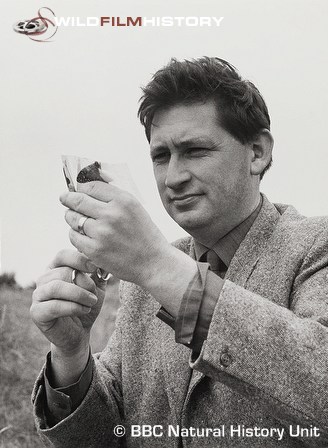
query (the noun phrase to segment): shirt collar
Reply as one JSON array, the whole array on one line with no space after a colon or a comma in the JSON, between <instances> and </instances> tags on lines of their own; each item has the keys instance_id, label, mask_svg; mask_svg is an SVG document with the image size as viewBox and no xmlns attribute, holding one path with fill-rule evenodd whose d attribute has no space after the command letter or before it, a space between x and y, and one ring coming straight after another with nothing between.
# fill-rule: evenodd
<instances>
[{"instance_id":1,"label":"shirt collar","mask_svg":"<svg viewBox=\"0 0 328 448\"><path fill-rule=\"evenodd\" d=\"M202 256L210 249L214 250L215 252L227 267L229 266L232 259L239 246L252 226L261 209L263 201L262 195L261 194L259 203L256 209L243 221L235 227L224 236L217 241L211 248L205 246L195 240L194 241L194 247L196 258L199 261Z\"/></svg>"}]
</instances>

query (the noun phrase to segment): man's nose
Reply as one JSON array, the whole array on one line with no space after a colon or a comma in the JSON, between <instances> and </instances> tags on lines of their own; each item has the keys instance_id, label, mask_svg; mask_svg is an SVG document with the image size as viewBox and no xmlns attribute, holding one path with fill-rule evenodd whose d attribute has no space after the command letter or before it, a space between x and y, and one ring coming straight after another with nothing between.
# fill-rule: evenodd
<instances>
[{"instance_id":1,"label":"man's nose","mask_svg":"<svg viewBox=\"0 0 328 448\"><path fill-rule=\"evenodd\" d=\"M186 164L180 159L176 155L172 155L167 169L165 182L165 186L172 189L177 189L181 187L181 185L187 182L191 179L191 174L187 168Z\"/></svg>"}]
</instances>

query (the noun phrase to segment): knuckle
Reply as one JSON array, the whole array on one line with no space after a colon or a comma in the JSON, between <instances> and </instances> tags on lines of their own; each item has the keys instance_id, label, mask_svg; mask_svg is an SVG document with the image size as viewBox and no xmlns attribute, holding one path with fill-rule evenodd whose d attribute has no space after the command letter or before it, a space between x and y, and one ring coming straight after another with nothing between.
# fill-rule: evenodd
<instances>
[{"instance_id":1,"label":"knuckle","mask_svg":"<svg viewBox=\"0 0 328 448\"><path fill-rule=\"evenodd\" d=\"M92 194L93 193L97 191L97 183L95 182L89 182L88 185L88 192Z\"/></svg>"},{"instance_id":2,"label":"knuckle","mask_svg":"<svg viewBox=\"0 0 328 448\"><path fill-rule=\"evenodd\" d=\"M97 236L101 238L106 238L109 234L109 226L104 223L102 223L98 225L96 231Z\"/></svg>"},{"instance_id":3,"label":"knuckle","mask_svg":"<svg viewBox=\"0 0 328 448\"><path fill-rule=\"evenodd\" d=\"M99 250L99 249L103 249L104 244L101 242L98 243L96 240L92 240L88 245L87 244L83 250L83 254L89 259L92 260L93 263L97 261L94 259L94 255L96 255Z\"/></svg>"},{"instance_id":4,"label":"knuckle","mask_svg":"<svg viewBox=\"0 0 328 448\"><path fill-rule=\"evenodd\" d=\"M54 295L58 295L61 293L62 289L62 281L57 279L55 280L53 280L48 284L49 288L49 292Z\"/></svg>"},{"instance_id":5,"label":"knuckle","mask_svg":"<svg viewBox=\"0 0 328 448\"><path fill-rule=\"evenodd\" d=\"M59 260L64 260L66 257L67 253L67 249L61 249L57 254L56 258Z\"/></svg>"},{"instance_id":6,"label":"knuckle","mask_svg":"<svg viewBox=\"0 0 328 448\"><path fill-rule=\"evenodd\" d=\"M60 312L61 306L60 301L53 301L47 311L48 314L50 319L56 318L56 317L60 316Z\"/></svg>"},{"instance_id":7,"label":"knuckle","mask_svg":"<svg viewBox=\"0 0 328 448\"><path fill-rule=\"evenodd\" d=\"M72 244L76 247L76 236L75 231L71 228L69 231L69 238Z\"/></svg>"},{"instance_id":8,"label":"knuckle","mask_svg":"<svg viewBox=\"0 0 328 448\"><path fill-rule=\"evenodd\" d=\"M71 212L70 208L69 210L68 208L65 212L64 217L66 222L68 223L69 221L69 216Z\"/></svg>"},{"instance_id":9,"label":"knuckle","mask_svg":"<svg viewBox=\"0 0 328 448\"><path fill-rule=\"evenodd\" d=\"M116 222L121 222L124 218L125 216L124 209L120 208L119 209L118 208L114 214L115 223Z\"/></svg>"},{"instance_id":10,"label":"knuckle","mask_svg":"<svg viewBox=\"0 0 328 448\"><path fill-rule=\"evenodd\" d=\"M110 207L108 206L103 210L101 220L105 222L111 222L111 221L113 214L113 209Z\"/></svg>"},{"instance_id":11,"label":"knuckle","mask_svg":"<svg viewBox=\"0 0 328 448\"><path fill-rule=\"evenodd\" d=\"M32 298L32 303L31 310L34 303L39 301L40 297L40 287L38 287L33 291Z\"/></svg>"},{"instance_id":12,"label":"knuckle","mask_svg":"<svg viewBox=\"0 0 328 448\"><path fill-rule=\"evenodd\" d=\"M49 268L52 269L62 265L65 261L67 257L66 258L67 253L67 249L61 249L56 255L52 261L49 265Z\"/></svg>"},{"instance_id":13,"label":"knuckle","mask_svg":"<svg viewBox=\"0 0 328 448\"><path fill-rule=\"evenodd\" d=\"M101 221L101 223L104 227L107 223L107 232L111 232L110 231L108 224L113 225L117 223L121 223L124 218L124 213L123 209L120 208L122 207L112 207L111 210L106 211L105 219Z\"/></svg>"},{"instance_id":14,"label":"knuckle","mask_svg":"<svg viewBox=\"0 0 328 448\"><path fill-rule=\"evenodd\" d=\"M62 280L65 280L66 282L70 282L72 277L72 269L69 267L63 267L62 270Z\"/></svg>"},{"instance_id":15,"label":"knuckle","mask_svg":"<svg viewBox=\"0 0 328 448\"><path fill-rule=\"evenodd\" d=\"M63 249L59 251L55 257L54 262L55 265L57 266L61 264L65 259L66 258L67 250Z\"/></svg>"},{"instance_id":16,"label":"knuckle","mask_svg":"<svg viewBox=\"0 0 328 448\"><path fill-rule=\"evenodd\" d=\"M37 288L43 285L47 280L48 275L49 271L48 269L45 273L36 280L36 284ZM36 291L35 289L34 292Z\"/></svg>"},{"instance_id":17,"label":"knuckle","mask_svg":"<svg viewBox=\"0 0 328 448\"><path fill-rule=\"evenodd\" d=\"M85 200L85 195L82 193L77 193L75 199L75 206L77 211L78 211L83 207Z\"/></svg>"},{"instance_id":18,"label":"knuckle","mask_svg":"<svg viewBox=\"0 0 328 448\"><path fill-rule=\"evenodd\" d=\"M135 199L129 192L123 191L121 200L124 202L125 206L129 207L133 207L135 204Z\"/></svg>"},{"instance_id":19,"label":"knuckle","mask_svg":"<svg viewBox=\"0 0 328 448\"><path fill-rule=\"evenodd\" d=\"M93 258L98 256L104 252L104 246L103 242L99 240L95 240L93 245L92 252ZM108 235L110 235L109 232Z\"/></svg>"},{"instance_id":20,"label":"knuckle","mask_svg":"<svg viewBox=\"0 0 328 448\"><path fill-rule=\"evenodd\" d=\"M40 309L41 305L39 304L32 303L31 307L30 308L30 316L33 322L35 323L39 322L42 318L42 310Z\"/></svg>"},{"instance_id":21,"label":"knuckle","mask_svg":"<svg viewBox=\"0 0 328 448\"><path fill-rule=\"evenodd\" d=\"M37 319L37 309L35 303L32 303L32 304L30 308L30 316L34 323Z\"/></svg>"},{"instance_id":22,"label":"knuckle","mask_svg":"<svg viewBox=\"0 0 328 448\"><path fill-rule=\"evenodd\" d=\"M68 225L72 227L77 228L78 218L78 216L76 212L72 210L68 209L65 213L65 219Z\"/></svg>"}]
</instances>

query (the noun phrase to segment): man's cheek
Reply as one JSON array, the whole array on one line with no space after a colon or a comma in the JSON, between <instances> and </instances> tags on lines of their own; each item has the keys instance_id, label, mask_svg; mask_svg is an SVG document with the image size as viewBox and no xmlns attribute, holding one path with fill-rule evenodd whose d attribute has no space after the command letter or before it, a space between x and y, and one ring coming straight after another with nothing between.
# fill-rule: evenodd
<instances>
[{"instance_id":1,"label":"man's cheek","mask_svg":"<svg viewBox=\"0 0 328 448\"><path fill-rule=\"evenodd\" d=\"M166 189L165 183L166 177L162 176L156 176L156 174L155 173L155 178L158 191L162 201L163 203L165 199L165 195L167 194Z\"/></svg>"}]
</instances>

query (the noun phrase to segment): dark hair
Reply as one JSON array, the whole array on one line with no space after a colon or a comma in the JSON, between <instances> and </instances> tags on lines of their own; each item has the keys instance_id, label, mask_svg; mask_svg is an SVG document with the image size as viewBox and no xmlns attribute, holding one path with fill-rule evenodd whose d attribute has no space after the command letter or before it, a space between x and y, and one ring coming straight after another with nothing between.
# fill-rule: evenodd
<instances>
[{"instance_id":1,"label":"dark hair","mask_svg":"<svg viewBox=\"0 0 328 448\"><path fill-rule=\"evenodd\" d=\"M251 142L262 129L270 129L270 118L266 104L258 89L250 81L242 79L235 67L223 59L212 57L203 57L198 59L179 61L174 58L164 67L156 72L147 86L142 88L143 94L140 100L141 104L138 111L138 116L145 130L148 141L150 141L151 125L156 111L181 103L185 104L212 100L216 103L220 123L224 129L243 144ZM261 179L271 165L272 159L261 175Z\"/></svg>"}]
</instances>

